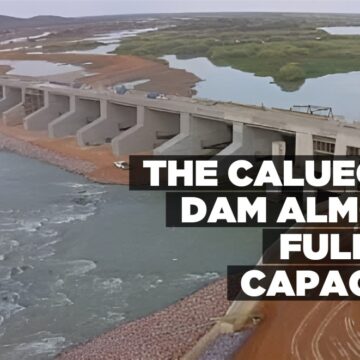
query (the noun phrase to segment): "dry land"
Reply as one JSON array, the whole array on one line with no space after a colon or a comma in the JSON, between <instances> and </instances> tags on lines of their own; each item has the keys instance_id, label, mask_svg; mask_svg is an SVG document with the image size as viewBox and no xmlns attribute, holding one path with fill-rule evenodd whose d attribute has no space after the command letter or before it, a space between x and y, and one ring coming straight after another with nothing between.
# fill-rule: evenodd
<instances>
[{"instance_id":1,"label":"dry land","mask_svg":"<svg viewBox=\"0 0 360 360\"><path fill-rule=\"evenodd\" d=\"M80 174L93 181L106 184L128 184L129 175L128 171L120 170L113 165L113 161L120 160L128 161L128 156L117 158L114 156L109 145L105 145L94 147L89 147L81 148L77 145L75 137L69 137L61 139L50 139L45 132L34 132L26 131L22 126L8 127L0 124L0 149L15 152L19 154L34 158L60 167L68 171Z\"/></svg>"},{"instance_id":2,"label":"dry land","mask_svg":"<svg viewBox=\"0 0 360 360\"><path fill-rule=\"evenodd\" d=\"M360 358L360 339L359 304L354 301L288 301L286 302L265 302L259 304L259 309L264 316L264 320L245 344L237 353L235 360L260 360L264 359L291 360L309 359L313 360L324 359L342 359L355 360Z\"/></svg>"},{"instance_id":3,"label":"dry land","mask_svg":"<svg viewBox=\"0 0 360 360\"><path fill-rule=\"evenodd\" d=\"M150 81L144 84L139 85L136 89L147 91L157 91L175 95L187 96L191 96L192 92L192 88L199 79L194 75L183 70L171 69L164 62L148 60L135 56L114 56L100 55L78 54L29 54L18 52L6 52L0 54L0 59L9 60L22 60L47 61L55 63L63 63L82 66L90 76L86 76L82 73L78 74L77 82L90 85L94 88L102 88L125 82L129 82L141 79L149 79ZM56 77L58 81L67 77L66 73L62 75L41 77L45 80L52 80Z\"/></svg>"}]
</instances>

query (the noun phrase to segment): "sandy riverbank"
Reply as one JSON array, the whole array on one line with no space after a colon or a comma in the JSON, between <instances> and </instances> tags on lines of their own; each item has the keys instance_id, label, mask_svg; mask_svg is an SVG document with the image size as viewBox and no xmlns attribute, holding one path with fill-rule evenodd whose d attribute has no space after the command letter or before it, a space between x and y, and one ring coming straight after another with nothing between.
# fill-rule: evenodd
<instances>
[{"instance_id":1,"label":"sandy riverbank","mask_svg":"<svg viewBox=\"0 0 360 360\"><path fill-rule=\"evenodd\" d=\"M220 317L224 315L230 303L226 300L226 280L222 279L217 281L176 303L160 311L148 316L120 326L86 343L65 351L56 358L60 360L140 360L173 360L178 359L191 349L196 343L214 324L213 318Z\"/></svg>"},{"instance_id":2,"label":"sandy riverbank","mask_svg":"<svg viewBox=\"0 0 360 360\"><path fill-rule=\"evenodd\" d=\"M45 132L36 132L26 131L22 126L8 127L0 124L0 149L10 151L42 161L59 167L65 170L85 176L89 180L105 184L119 184L124 185L128 184L129 172L117 168L113 165L113 161L120 160L128 161L128 156L120 157L115 157L112 152L110 145L106 145L82 148L78 146L75 137L70 137L59 139L50 139Z\"/></svg>"},{"instance_id":3,"label":"sandy riverbank","mask_svg":"<svg viewBox=\"0 0 360 360\"><path fill-rule=\"evenodd\" d=\"M150 91L156 91L174 95L187 96L191 96L193 86L200 80L195 75L184 70L172 69L164 62L160 61L154 61L134 56L119 56L79 54L30 54L19 52L5 52L0 54L0 60L23 60L46 61L57 63L64 63L83 67L90 76L84 76L83 72L78 72L76 79L78 82L88 84L95 88L102 88L121 83L144 79L148 79L149 82L136 86L137 90ZM67 73L59 75L42 76L41 79L48 80L65 81Z\"/></svg>"},{"instance_id":4,"label":"sandy riverbank","mask_svg":"<svg viewBox=\"0 0 360 360\"><path fill-rule=\"evenodd\" d=\"M11 70L11 67L6 65L0 65L0 75L4 75L9 71Z\"/></svg>"}]
</instances>

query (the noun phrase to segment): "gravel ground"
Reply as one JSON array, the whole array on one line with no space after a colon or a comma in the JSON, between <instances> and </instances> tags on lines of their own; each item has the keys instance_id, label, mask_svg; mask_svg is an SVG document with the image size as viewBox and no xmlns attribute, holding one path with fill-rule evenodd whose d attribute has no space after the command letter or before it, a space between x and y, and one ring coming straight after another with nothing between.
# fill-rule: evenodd
<instances>
[{"instance_id":1,"label":"gravel ground","mask_svg":"<svg viewBox=\"0 0 360 360\"><path fill-rule=\"evenodd\" d=\"M91 163L86 161L68 158L49 150L45 149L33 144L29 143L25 141L10 137L0 133L0 150L4 150L12 152L46 162L77 174L85 175L95 170L97 168Z\"/></svg>"},{"instance_id":2,"label":"gravel ground","mask_svg":"<svg viewBox=\"0 0 360 360\"><path fill-rule=\"evenodd\" d=\"M178 359L193 347L196 343L213 325L212 318L223 316L230 305L226 298L226 280L222 279L217 281L176 303L156 313L118 327L86 343L64 352L58 356L56 360L173 360Z\"/></svg>"},{"instance_id":3,"label":"gravel ground","mask_svg":"<svg viewBox=\"0 0 360 360\"><path fill-rule=\"evenodd\" d=\"M224 360L231 359L236 352L247 339L250 336L251 332L250 330L246 330L241 332L221 335L214 341L199 359L200 360Z\"/></svg>"}]
</instances>

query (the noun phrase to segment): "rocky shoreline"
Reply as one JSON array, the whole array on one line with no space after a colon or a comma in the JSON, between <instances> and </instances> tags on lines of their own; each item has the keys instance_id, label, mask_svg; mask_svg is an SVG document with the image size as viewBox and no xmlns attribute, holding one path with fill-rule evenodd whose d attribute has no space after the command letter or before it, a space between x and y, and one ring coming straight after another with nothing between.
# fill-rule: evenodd
<instances>
[{"instance_id":1,"label":"rocky shoreline","mask_svg":"<svg viewBox=\"0 0 360 360\"><path fill-rule=\"evenodd\" d=\"M85 176L95 170L95 166L91 163L83 160L71 159L67 157L60 155L53 151L45 149L41 147L22 140L11 137L0 133L0 150L5 151L13 152L23 156L29 157L38 160L45 162L52 165L57 166L63 169L73 173Z\"/></svg>"},{"instance_id":2,"label":"rocky shoreline","mask_svg":"<svg viewBox=\"0 0 360 360\"><path fill-rule=\"evenodd\" d=\"M78 146L75 137L70 137L58 139L51 139L44 133L27 131L21 126L14 126L8 127L0 124L0 150L4 150L42 161L49 164L62 168L62 169L85 177L91 181L103 184L108 184L127 185L129 180L129 175L128 171L122 171L115 167L113 163L118 160L128 161L128 156L118 158L113 155L110 145L106 145L88 148L85 149Z\"/></svg>"},{"instance_id":3,"label":"rocky shoreline","mask_svg":"<svg viewBox=\"0 0 360 360\"><path fill-rule=\"evenodd\" d=\"M226 312L230 304L226 297L226 278L214 282L174 304L153 314L125 324L118 327L85 343L64 351L55 358L59 360L160 360L172 360L179 359L190 350L205 333L209 331L214 324L214 319L223 316Z\"/></svg>"}]
</instances>

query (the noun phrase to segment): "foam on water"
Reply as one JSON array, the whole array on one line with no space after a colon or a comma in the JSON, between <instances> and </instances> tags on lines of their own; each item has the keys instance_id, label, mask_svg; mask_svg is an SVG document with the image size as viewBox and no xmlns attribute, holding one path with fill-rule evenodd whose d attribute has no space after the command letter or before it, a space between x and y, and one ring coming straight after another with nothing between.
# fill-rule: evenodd
<instances>
[{"instance_id":1,"label":"foam on water","mask_svg":"<svg viewBox=\"0 0 360 360\"><path fill-rule=\"evenodd\" d=\"M0 336L5 341L0 349L0 354L6 351L6 359L37 359L54 355L59 349L63 348L66 341L65 336L59 336L48 333L38 333L31 336L31 340L19 338L19 343L9 343L8 334L8 329L12 331L11 322L13 318L15 325L19 320L19 316L31 319L36 308L57 312L61 308L75 305L64 289L65 281L74 282L96 268L96 264L93 260L81 259L69 260L60 262L52 260L58 245L63 239L64 224L68 228L69 224L86 221L96 213L100 201L105 192L104 187L96 184L66 182L53 185L63 187L42 208L21 208L21 203L19 209L0 209L0 259L1 263L0 270L0 323L1 327ZM102 282L103 289L108 288L110 292L116 292L117 287L121 287L121 279L109 279ZM120 319L121 315L116 316L114 312L107 322L112 323L113 319ZM25 283L17 281L25 276ZM55 279L53 274L63 274ZM17 315L20 311L24 311L24 315ZM49 269L44 272L40 268ZM30 278L36 283L29 282ZM50 281L54 283L46 284Z\"/></svg>"},{"instance_id":2,"label":"foam on water","mask_svg":"<svg viewBox=\"0 0 360 360\"><path fill-rule=\"evenodd\" d=\"M69 305L73 305L74 303L68 298L66 294L59 292L57 293L56 294L55 299L51 301L51 307L61 307Z\"/></svg>"},{"instance_id":3,"label":"foam on water","mask_svg":"<svg viewBox=\"0 0 360 360\"><path fill-rule=\"evenodd\" d=\"M19 294L15 292L1 291L0 292L0 314L2 318L6 320L7 319L11 316L25 309L26 308L18 304L19 298L20 298Z\"/></svg>"},{"instance_id":4,"label":"foam on water","mask_svg":"<svg viewBox=\"0 0 360 360\"><path fill-rule=\"evenodd\" d=\"M31 341L18 344L11 347L11 351L7 355L7 360L32 359L39 359L41 355L53 356L63 347L67 340L62 336L57 336L47 332L40 333L36 334L41 338L38 340Z\"/></svg>"},{"instance_id":5,"label":"foam on water","mask_svg":"<svg viewBox=\"0 0 360 360\"><path fill-rule=\"evenodd\" d=\"M192 282L196 282L209 281L217 279L220 277L220 274L219 274L215 272L207 272L203 274L186 274L183 279L183 280Z\"/></svg>"},{"instance_id":6,"label":"foam on water","mask_svg":"<svg viewBox=\"0 0 360 360\"><path fill-rule=\"evenodd\" d=\"M1 238L0 236L0 253L4 261L5 256L13 251L19 246L19 242L15 240L7 238L6 236L2 236Z\"/></svg>"},{"instance_id":7,"label":"foam on water","mask_svg":"<svg viewBox=\"0 0 360 360\"><path fill-rule=\"evenodd\" d=\"M85 221L91 216L95 214L95 212L89 212L91 213L81 214L70 214L72 215L64 214L60 214L56 216L55 216L51 219L50 223L55 224L65 224L70 223L76 221Z\"/></svg>"},{"instance_id":8,"label":"foam on water","mask_svg":"<svg viewBox=\"0 0 360 360\"><path fill-rule=\"evenodd\" d=\"M75 260L73 261L69 261L61 265L66 269L65 272L66 276L80 276L84 275L92 270L94 270L97 266L95 262L90 260Z\"/></svg>"},{"instance_id":9,"label":"foam on water","mask_svg":"<svg viewBox=\"0 0 360 360\"><path fill-rule=\"evenodd\" d=\"M155 289L162 284L163 284L164 281L160 276L156 275L151 275L137 274L134 280L133 281L136 286L146 291L151 291L149 290Z\"/></svg>"},{"instance_id":10,"label":"foam on water","mask_svg":"<svg viewBox=\"0 0 360 360\"><path fill-rule=\"evenodd\" d=\"M11 277L11 268L9 267L4 266L0 266L0 281L2 281L9 280Z\"/></svg>"},{"instance_id":11,"label":"foam on water","mask_svg":"<svg viewBox=\"0 0 360 360\"><path fill-rule=\"evenodd\" d=\"M121 291L123 282L121 278L116 278L102 279L98 277L94 278L94 283L95 287L102 289L107 292L112 294Z\"/></svg>"},{"instance_id":12,"label":"foam on water","mask_svg":"<svg viewBox=\"0 0 360 360\"><path fill-rule=\"evenodd\" d=\"M108 310L105 320L113 323L117 323L117 324L122 321L126 319L125 315L124 313L120 313L109 311Z\"/></svg>"}]
</instances>

